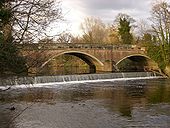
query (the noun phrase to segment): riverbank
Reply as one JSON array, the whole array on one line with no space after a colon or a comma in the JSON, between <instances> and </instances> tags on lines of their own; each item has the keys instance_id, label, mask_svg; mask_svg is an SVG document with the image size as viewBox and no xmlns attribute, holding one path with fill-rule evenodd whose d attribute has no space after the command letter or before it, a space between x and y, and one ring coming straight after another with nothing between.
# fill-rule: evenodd
<instances>
[{"instance_id":1,"label":"riverbank","mask_svg":"<svg viewBox=\"0 0 170 128\"><path fill-rule=\"evenodd\" d=\"M167 67L166 65L165 72L170 79L170 65L168 65Z\"/></svg>"}]
</instances>

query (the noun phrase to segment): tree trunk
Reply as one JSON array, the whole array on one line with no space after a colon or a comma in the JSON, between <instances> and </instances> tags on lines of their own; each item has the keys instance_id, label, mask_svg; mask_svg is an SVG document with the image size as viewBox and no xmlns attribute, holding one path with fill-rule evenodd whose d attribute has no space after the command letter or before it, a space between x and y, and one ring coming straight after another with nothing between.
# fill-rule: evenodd
<instances>
[{"instance_id":1,"label":"tree trunk","mask_svg":"<svg viewBox=\"0 0 170 128\"><path fill-rule=\"evenodd\" d=\"M4 36L4 41L9 43L11 41L12 37L12 28L10 24L7 24L3 26L3 31L2 29Z\"/></svg>"}]
</instances>

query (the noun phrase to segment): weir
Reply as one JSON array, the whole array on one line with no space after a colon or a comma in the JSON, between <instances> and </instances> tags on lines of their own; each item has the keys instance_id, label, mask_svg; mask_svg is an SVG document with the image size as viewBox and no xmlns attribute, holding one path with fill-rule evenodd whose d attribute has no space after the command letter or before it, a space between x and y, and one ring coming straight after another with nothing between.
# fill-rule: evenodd
<instances>
[{"instance_id":1,"label":"weir","mask_svg":"<svg viewBox=\"0 0 170 128\"><path fill-rule=\"evenodd\" d=\"M0 78L0 87L4 86L8 86L15 85L13 86L28 85L52 85L59 84L74 83L91 82L108 81L118 81L123 80L140 79L149 79L158 78L162 78L164 77L160 75L152 72L128 72L124 73L116 73L98 74L93 74L75 75L71 75L53 76L46 76L28 77L16 77L5 79Z\"/></svg>"}]
</instances>

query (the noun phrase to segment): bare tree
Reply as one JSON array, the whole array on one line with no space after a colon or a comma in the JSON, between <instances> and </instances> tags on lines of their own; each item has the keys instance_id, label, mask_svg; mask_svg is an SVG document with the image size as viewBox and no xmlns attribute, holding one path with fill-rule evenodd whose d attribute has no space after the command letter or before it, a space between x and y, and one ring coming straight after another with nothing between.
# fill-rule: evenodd
<instances>
[{"instance_id":1,"label":"bare tree","mask_svg":"<svg viewBox=\"0 0 170 128\"><path fill-rule=\"evenodd\" d=\"M139 37L143 37L143 35L147 33L151 33L151 28L147 21L143 20L140 20L137 24L137 33Z\"/></svg>"},{"instance_id":2,"label":"bare tree","mask_svg":"<svg viewBox=\"0 0 170 128\"><path fill-rule=\"evenodd\" d=\"M168 65L170 62L170 6L167 2L163 1L163 3L161 0L161 2L154 4L152 8L152 15L151 19L153 23L152 26L153 32L157 38L157 42L155 42L157 46L158 44L160 48L161 58L162 56L162 63L163 61L164 65Z\"/></svg>"},{"instance_id":3,"label":"bare tree","mask_svg":"<svg viewBox=\"0 0 170 128\"><path fill-rule=\"evenodd\" d=\"M38 67L41 63L46 57L43 52L42 50L36 49L35 49L33 44L32 46L33 50L25 50L20 46L18 44L16 48L16 43L23 43L21 44L29 43L38 42L40 37L41 38L48 37L46 31L50 26L52 23L57 22L62 19L62 15L60 6L60 2L55 0L1 0L0 3L0 39L1 37L0 43L3 45L0 45L2 50L0 50L1 60L1 67L8 67L6 68L1 68L5 74L8 71L13 72L20 73L21 66L18 65L24 65L22 66L24 70L24 71ZM27 60L27 68L26 65L25 60ZM21 53L24 57L20 57ZM17 69L14 72L13 69ZM19 47L20 49L17 48Z\"/></svg>"},{"instance_id":4,"label":"bare tree","mask_svg":"<svg viewBox=\"0 0 170 128\"><path fill-rule=\"evenodd\" d=\"M149 44L147 50L148 48L148 54L151 58L157 62L160 68L165 74L170 76L170 4L164 0L165 1L157 1L157 2L153 4L151 13L151 17L150 19L152 22L152 29L151 36L155 38L152 39L153 43Z\"/></svg>"},{"instance_id":5,"label":"bare tree","mask_svg":"<svg viewBox=\"0 0 170 128\"><path fill-rule=\"evenodd\" d=\"M72 36L71 43L83 43L83 39L79 36Z\"/></svg>"},{"instance_id":6,"label":"bare tree","mask_svg":"<svg viewBox=\"0 0 170 128\"><path fill-rule=\"evenodd\" d=\"M46 31L48 27L49 27L51 23L61 20L62 18L61 10L59 1L51 0L9 0L5 2L6 7L5 5L4 7L8 8L9 11L10 9L11 17L10 21L8 25L9 26L10 25L12 32L13 37L15 42L20 43L20 42L25 43L29 43L33 42L39 38L45 35L46 35Z\"/></svg>"},{"instance_id":7,"label":"bare tree","mask_svg":"<svg viewBox=\"0 0 170 128\"><path fill-rule=\"evenodd\" d=\"M115 26L113 25L111 25L107 27L107 35L108 33L106 40L107 43L112 44L120 44L121 42L119 38L119 34Z\"/></svg>"},{"instance_id":8,"label":"bare tree","mask_svg":"<svg viewBox=\"0 0 170 128\"><path fill-rule=\"evenodd\" d=\"M152 25L153 31L157 36L158 38L159 43L163 45L168 44L170 44L170 5L166 2L159 2L161 3L157 3L153 5L152 10L152 15L151 19L153 23Z\"/></svg>"},{"instance_id":9,"label":"bare tree","mask_svg":"<svg viewBox=\"0 0 170 128\"><path fill-rule=\"evenodd\" d=\"M85 18L84 22L81 24L81 28L83 32L83 38L86 43L103 43L106 35L105 36L106 32L106 27L104 23L98 18L88 17L89 18Z\"/></svg>"},{"instance_id":10,"label":"bare tree","mask_svg":"<svg viewBox=\"0 0 170 128\"><path fill-rule=\"evenodd\" d=\"M65 32L60 34L58 39L57 40L58 43L71 43L72 37L74 37L70 34L72 33Z\"/></svg>"}]
</instances>

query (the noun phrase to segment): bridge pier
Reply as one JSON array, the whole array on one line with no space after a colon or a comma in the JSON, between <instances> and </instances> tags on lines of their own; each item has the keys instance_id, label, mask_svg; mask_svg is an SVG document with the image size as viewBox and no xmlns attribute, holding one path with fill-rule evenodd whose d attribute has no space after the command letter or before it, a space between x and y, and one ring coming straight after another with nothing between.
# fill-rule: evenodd
<instances>
[{"instance_id":1,"label":"bridge pier","mask_svg":"<svg viewBox=\"0 0 170 128\"><path fill-rule=\"evenodd\" d=\"M33 67L28 69L28 74L29 76L33 76L37 74L39 70L39 68Z\"/></svg>"},{"instance_id":2,"label":"bridge pier","mask_svg":"<svg viewBox=\"0 0 170 128\"><path fill-rule=\"evenodd\" d=\"M99 65L97 67L96 72L112 72L116 70L114 70L112 64L113 66L113 62L108 60L108 61L103 62L104 65L103 66Z\"/></svg>"},{"instance_id":3,"label":"bridge pier","mask_svg":"<svg viewBox=\"0 0 170 128\"><path fill-rule=\"evenodd\" d=\"M89 68L90 68L89 71L90 69L89 73L96 73L96 66L94 65L90 65Z\"/></svg>"}]
</instances>

